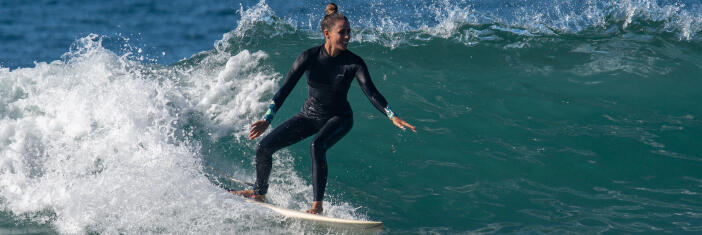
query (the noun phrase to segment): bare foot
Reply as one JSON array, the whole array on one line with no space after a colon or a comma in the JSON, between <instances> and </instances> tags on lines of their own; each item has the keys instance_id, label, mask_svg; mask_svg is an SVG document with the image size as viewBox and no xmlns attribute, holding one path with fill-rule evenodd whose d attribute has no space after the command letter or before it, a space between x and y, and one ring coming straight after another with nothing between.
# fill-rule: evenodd
<instances>
[{"instance_id":1,"label":"bare foot","mask_svg":"<svg viewBox=\"0 0 702 235\"><path fill-rule=\"evenodd\" d=\"M243 197L252 199L260 202L264 202L265 200L265 195L255 195L253 190L242 190L238 191L230 190L229 192L236 195L243 196Z\"/></svg>"},{"instance_id":2,"label":"bare foot","mask_svg":"<svg viewBox=\"0 0 702 235\"><path fill-rule=\"evenodd\" d=\"M307 213L316 214L321 214L323 211L323 205L322 201L314 201L311 209L310 209L306 211Z\"/></svg>"}]
</instances>

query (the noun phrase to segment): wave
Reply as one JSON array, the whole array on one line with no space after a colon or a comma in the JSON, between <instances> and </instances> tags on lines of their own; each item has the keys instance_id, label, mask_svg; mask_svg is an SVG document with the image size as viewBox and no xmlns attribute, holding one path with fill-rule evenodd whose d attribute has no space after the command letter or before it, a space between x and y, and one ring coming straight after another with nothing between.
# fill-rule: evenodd
<instances>
[{"instance_id":1,"label":"wave","mask_svg":"<svg viewBox=\"0 0 702 235\"><path fill-rule=\"evenodd\" d=\"M214 48L168 66L159 65L137 53L117 54L105 48L104 37L93 35L79 39L59 61L37 63L34 68L0 69L0 209L35 223L50 224L60 233L173 233L177 231L208 233L222 231L249 232L264 228L270 233L284 233L289 230L304 231L299 224L261 224L276 219L231 197L207 177L207 166L214 165L221 170L249 180L252 174L252 142L245 141L247 125L260 117L269 98L289 65L300 50L322 41L317 25L321 7L305 7L309 2L290 2L284 11L261 0L254 6L238 10L241 17L236 28L214 43ZM374 70L379 86L387 79L414 79L401 86L385 86L382 92L405 95L397 105L425 107L422 112L457 117L473 109L453 100L464 100L482 84L462 79L469 76L452 77L458 71L506 71L510 78L515 74L553 74L553 81L565 74L569 82L591 86L624 79L620 76L597 76L622 72L641 76L674 74L680 68L699 69L700 5L641 0L612 3L595 1L563 2L444 1L422 2L376 1L366 5L349 1L348 14L354 29L353 47L365 50L364 59L377 65ZM282 151L275 156L270 199L274 203L296 209L308 207L310 186L296 172L292 152ZM365 218L356 208L330 194L327 213L342 218ZM626 134L621 138L634 138L654 148L662 148L660 144L645 136ZM543 48L569 59L554 63L554 59L534 56L545 54ZM698 159L662 149L658 154L684 159ZM424 99L417 87L443 95ZM446 54L470 57L471 61L446 59ZM503 81L508 95L517 82ZM408 56L422 55L416 61L401 61ZM432 78L405 76L413 74L430 74ZM499 85L485 86L491 94ZM485 50L484 46L502 48L506 50ZM428 132L446 131L440 128Z\"/></svg>"},{"instance_id":2,"label":"wave","mask_svg":"<svg viewBox=\"0 0 702 235\"><path fill-rule=\"evenodd\" d=\"M529 40L535 38L596 38L619 37L626 34L648 35L684 41L700 42L698 35L702 29L702 3L661 2L653 0L628 0L626 1L578 1L574 2L552 1L541 1L517 3L506 1L439 1L402 3L395 1L376 1L369 5L355 2L340 6L342 12L350 19L353 32L352 41L376 43L393 48L404 45L421 45L425 41L435 39L448 39L468 45L473 45L487 41L505 40L510 42ZM319 5L303 2L293 7L295 14L283 12L279 15L263 0L257 4L244 10L243 5L238 12L241 17L235 30L225 35L225 39L259 40L263 38L273 38L297 33L303 34L310 39L322 39L318 24L322 10L318 7L302 7L302 5Z\"/></svg>"},{"instance_id":3,"label":"wave","mask_svg":"<svg viewBox=\"0 0 702 235\"><path fill-rule=\"evenodd\" d=\"M202 59L202 63L167 67L155 64L144 64L129 53L119 55L103 47L104 36L90 35L78 40L59 61L37 63L34 68L0 69L0 193L0 207L18 219L51 226L61 233L170 233L186 231L190 233L216 233L220 231L259 231L262 227L272 234L301 228L299 224L269 224L278 220L269 213L238 200L219 188L207 177L205 165L212 159L233 159L224 163L221 169L251 176L251 143L237 140L244 136L248 124L260 117L266 102L260 100L272 92L280 75L265 66L266 52L213 53ZM283 151L277 154L274 163L277 170L272 176L271 202L297 209L305 208L311 199L310 186L294 171L292 154ZM345 218L364 218L355 212L355 208L342 201L332 201L328 208L330 215ZM213 151L212 143L230 140L241 149L241 153L229 154Z\"/></svg>"}]
</instances>

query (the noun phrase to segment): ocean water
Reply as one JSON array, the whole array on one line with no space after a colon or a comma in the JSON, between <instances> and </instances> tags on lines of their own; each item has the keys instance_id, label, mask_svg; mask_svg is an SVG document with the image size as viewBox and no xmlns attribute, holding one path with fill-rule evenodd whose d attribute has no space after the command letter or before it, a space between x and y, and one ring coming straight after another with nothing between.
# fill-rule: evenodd
<instances>
[{"instance_id":1,"label":"ocean water","mask_svg":"<svg viewBox=\"0 0 702 235\"><path fill-rule=\"evenodd\" d=\"M364 58L376 86L402 118L419 128L416 134L396 128L371 105L355 83L348 94L355 116L354 129L328 152L329 175L325 205L326 216L384 221L386 234L629 234L702 234L702 95L702 3L697 0L543 1L464 0L455 1L344 0L336 2L352 24L352 39L348 49ZM249 124L261 118L268 102L295 58L305 49L324 43L318 28L326 1L49 1L0 1L0 234L277 234L358 233L285 220L228 194L220 186L241 187L226 180L228 176L254 181L254 142L246 139ZM304 211L311 203L309 139L276 153L268 201L281 206ZM308 91L301 81L277 114L273 127L299 111Z\"/></svg>"}]
</instances>

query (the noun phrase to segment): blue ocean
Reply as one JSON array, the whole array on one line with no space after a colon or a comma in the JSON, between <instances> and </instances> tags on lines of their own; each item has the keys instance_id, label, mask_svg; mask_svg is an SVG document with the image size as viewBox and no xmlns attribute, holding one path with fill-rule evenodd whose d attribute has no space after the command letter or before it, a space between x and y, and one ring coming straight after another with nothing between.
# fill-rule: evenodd
<instances>
[{"instance_id":1,"label":"blue ocean","mask_svg":"<svg viewBox=\"0 0 702 235\"><path fill-rule=\"evenodd\" d=\"M329 171L324 215L338 218L383 221L385 228L372 234L702 234L702 50L702 3L698 0L427 0L338 0L339 11L349 17L352 37L348 49L365 59L374 83L399 116L417 127L417 133L400 130L375 108L354 81L347 97L354 111L354 128L327 153ZM255 180L255 141L247 140L249 124L260 119L294 60L305 49L325 43L319 26L327 1L124 0L120 1L48 0L26 1L0 0L0 234L353 234L369 232L325 227L285 218L228 193L222 187L245 188L227 179ZM309 138L275 153L267 202L297 210L309 209L312 199L310 147ZM271 126L275 127L299 111L308 93L304 80L298 84L279 111Z\"/></svg>"}]
</instances>

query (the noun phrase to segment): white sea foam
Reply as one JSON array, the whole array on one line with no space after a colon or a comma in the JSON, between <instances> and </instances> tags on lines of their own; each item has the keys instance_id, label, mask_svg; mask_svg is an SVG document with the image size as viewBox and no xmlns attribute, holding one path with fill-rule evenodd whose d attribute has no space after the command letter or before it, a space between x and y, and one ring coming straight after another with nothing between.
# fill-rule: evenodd
<instances>
[{"instance_id":1,"label":"white sea foam","mask_svg":"<svg viewBox=\"0 0 702 235\"><path fill-rule=\"evenodd\" d=\"M489 1L438 0L423 2L412 2L400 4L389 1L373 1L365 5L340 5L340 9L351 21L353 42L375 42L391 48L395 48L402 45L415 45L432 38L452 39L470 45L483 41L493 41L496 36L483 36L501 32L511 33L518 37L534 37L564 35L616 35L620 32L630 30L646 34L661 34L672 33L682 40L694 40L702 28L702 4L663 3L653 0L600 1L592 0L575 2L551 0L547 1L495 2ZM262 0L258 4L245 10L239 10L241 17L236 29L227 36L240 38L255 37L262 33L269 37L292 33L291 31L306 32L310 38L319 39L319 24L323 11L323 5L300 7L301 14L279 18L271 7ZM254 30L261 25L269 25L264 32Z\"/></svg>"},{"instance_id":2,"label":"white sea foam","mask_svg":"<svg viewBox=\"0 0 702 235\"><path fill-rule=\"evenodd\" d=\"M267 102L261 99L273 92L280 75L265 68L263 62L267 56L264 52L242 51L234 55L214 54L193 69L181 71L177 68L163 68L130 60L103 48L101 36L91 35L77 41L62 61L36 64L35 68L0 69L0 207L20 218L27 218L34 222L49 223L60 233L84 233L88 232L140 234L145 233L240 233L245 232L280 233L300 225L281 224L269 226L278 220L265 210L246 204L217 187L202 174L200 142L176 134L186 115L197 114L206 117L203 124L212 130L219 130L212 138L230 135L241 136L250 122L259 118ZM289 153L282 152L276 155L270 197L273 203L300 208L305 208L311 199L310 188L296 173ZM330 214L339 217L354 217L352 207L341 202L329 207Z\"/></svg>"},{"instance_id":3,"label":"white sea foam","mask_svg":"<svg viewBox=\"0 0 702 235\"><path fill-rule=\"evenodd\" d=\"M491 25L498 28L502 31L510 32L520 36L537 36L561 34L579 34L585 32L592 32L607 33L609 27L613 26L625 29L629 28L633 22L640 23L664 23L663 28L648 29L650 33L675 32L682 40L691 40L698 32L702 31L702 16L698 10L702 6L698 5L687 7L683 4L660 4L652 0L628 0L626 1L586 1L581 4L571 2L555 1L535 2L521 6L516 5L501 10L477 8L464 2L440 1L428 7L435 13L436 24L426 24L420 27L423 32L443 38L455 38L462 41L475 39L462 37L467 34L463 31L475 30L469 26Z\"/></svg>"},{"instance_id":4,"label":"white sea foam","mask_svg":"<svg viewBox=\"0 0 702 235\"><path fill-rule=\"evenodd\" d=\"M194 73L199 75L194 77L196 86L189 90L191 97L196 103L194 107L205 116L212 126L216 126L215 139L234 131L237 137L247 136L248 125L263 113L267 103L260 98L273 92L280 78L280 74L264 69L261 63L268 55L261 51L250 53L247 49L228 59L224 67L215 69L216 76L206 72L202 73Z\"/></svg>"},{"instance_id":5,"label":"white sea foam","mask_svg":"<svg viewBox=\"0 0 702 235\"><path fill-rule=\"evenodd\" d=\"M218 52L223 53L229 50L238 50L232 47L230 42L233 40L241 41L252 40L258 40L260 37L250 37L254 35L260 36L264 34L266 38L270 38L284 35L292 33L296 30L294 26L293 19L280 19L275 13L265 1L266 0L261 0L259 3L245 10L242 5L237 12L240 16L239 20L236 27L233 31L224 34L222 39L215 42L215 48Z\"/></svg>"}]
</instances>

